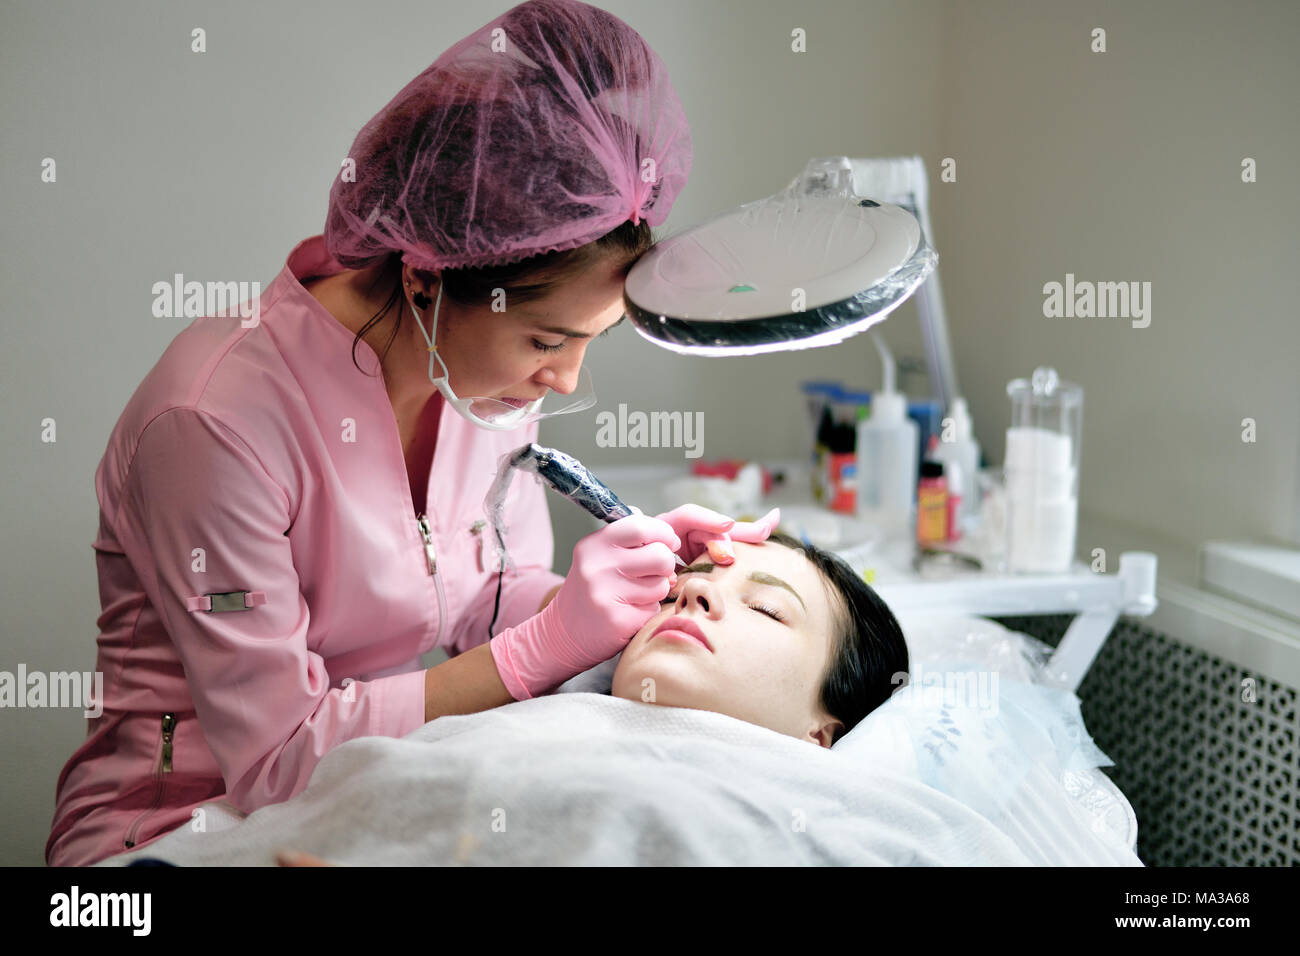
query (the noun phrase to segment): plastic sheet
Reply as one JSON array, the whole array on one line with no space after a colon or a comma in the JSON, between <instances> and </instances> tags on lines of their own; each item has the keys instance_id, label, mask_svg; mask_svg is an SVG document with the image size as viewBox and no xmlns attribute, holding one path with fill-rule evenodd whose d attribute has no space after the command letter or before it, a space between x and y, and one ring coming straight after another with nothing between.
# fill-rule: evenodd
<instances>
[{"instance_id":1,"label":"plastic sheet","mask_svg":"<svg viewBox=\"0 0 1300 956\"><path fill-rule=\"evenodd\" d=\"M1065 772L1114 765L1089 736L1080 713L1078 699L1069 691L1007 679L989 679L991 704L962 700L963 692L954 694L945 677L963 671L926 669L932 677L943 674L944 684L914 684L894 694L892 719L900 719L910 738L920 779L992 819L1003 814L1034 765L1045 766L1060 780ZM884 712L883 706L864 721Z\"/></svg>"},{"instance_id":2,"label":"plastic sheet","mask_svg":"<svg viewBox=\"0 0 1300 956\"><path fill-rule=\"evenodd\" d=\"M1101 838L1127 854L1128 834L1137 830L1127 803L1097 768L1115 765L1089 735L1075 693L1037 681L1054 649L1044 642L985 619L941 612L904 612L898 616L909 646L912 681L854 727L834 748L874 768L910 775L973 808L1026 846L1045 840L1043 829L1067 826L1076 839ZM1047 824L1049 802L1057 810L1068 808L1073 818L1058 813Z\"/></svg>"}]
</instances>

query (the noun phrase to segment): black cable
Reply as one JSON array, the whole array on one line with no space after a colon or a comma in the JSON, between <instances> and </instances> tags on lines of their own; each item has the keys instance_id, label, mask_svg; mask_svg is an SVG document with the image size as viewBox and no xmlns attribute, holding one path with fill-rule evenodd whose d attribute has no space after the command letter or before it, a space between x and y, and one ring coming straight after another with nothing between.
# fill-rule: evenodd
<instances>
[{"instance_id":1,"label":"black cable","mask_svg":"<svg viewBox=\"0 0 1300 956\"><path fill-rule=\"evenodd\" d=\"M499 611L499 606L502 587L502 579L504 567L498 573L498 577L493 617L489 627L489 641L493 637L492 633Z\"/></svg>"}]
</instances>

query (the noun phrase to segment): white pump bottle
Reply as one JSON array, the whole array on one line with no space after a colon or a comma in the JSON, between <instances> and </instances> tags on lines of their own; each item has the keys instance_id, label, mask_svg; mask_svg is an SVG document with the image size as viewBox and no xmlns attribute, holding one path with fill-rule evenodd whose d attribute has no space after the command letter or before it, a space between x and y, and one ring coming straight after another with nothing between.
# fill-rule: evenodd
<instances>
[{"instance_id":1,"label":"white pump bottle","mask_svg":"<svg viewBox=\"0 0 1300 956\"><path fill-rule=\"evenodd\" d=\"M954 398L948 414L952 421L951 434L946 428L942 430L941 439L933 456L946 465L951 462L956 464L961 498L960 514L963 521L969 521L978 511L978 487L977 476L980 454L979 445L973 435L972 422L965 399L959 396ZM951 440L945 440L945 436L950 434Z\"/></svg>"}]
</instances>

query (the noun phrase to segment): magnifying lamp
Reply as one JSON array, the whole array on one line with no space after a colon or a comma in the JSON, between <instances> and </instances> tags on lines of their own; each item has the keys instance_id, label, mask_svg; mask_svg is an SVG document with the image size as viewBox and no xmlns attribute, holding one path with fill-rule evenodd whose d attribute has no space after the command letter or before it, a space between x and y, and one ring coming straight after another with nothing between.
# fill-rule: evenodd
<instances>
[{"instance_id":1,"label":"magnifying lamp","mask_svg":"<svg viewBox=\"0 0 1300 956\"><path fill-rule=\"evenodd\" d=\"M847 156L810 160L802 174L780 193L736 208L657 243L630 271L623 290L627 314L640 335L657 345L684 354L712 356L753 354L832 345L873 326L914 293L937 266L938 254L929 246L915 215L899 206L860 195L854 188L853 163Z\"/></svg>"}]
</instances>

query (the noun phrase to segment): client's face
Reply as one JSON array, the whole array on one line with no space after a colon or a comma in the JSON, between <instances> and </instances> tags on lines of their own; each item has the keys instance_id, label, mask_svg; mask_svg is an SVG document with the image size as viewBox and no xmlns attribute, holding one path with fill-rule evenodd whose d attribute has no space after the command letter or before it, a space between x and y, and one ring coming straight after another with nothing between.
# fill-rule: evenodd
<instances>
[{"instance_id":1,"label":"client's face","mask_svg":"<svg viewBox=\"0 0 1300 956\"><path fill-rule=\"evenodd\" d=\"M760 545L735 543L736 562L728 567L699 562L678 570L678 582L660 610L629 642L616 669L611 690L613 696L670 706L713 711L829 747L840 724L819 703L821 683L831 659L839 600L834 605L819 571L798 551L771 542Z\"/></svg>"}]
</instances>

